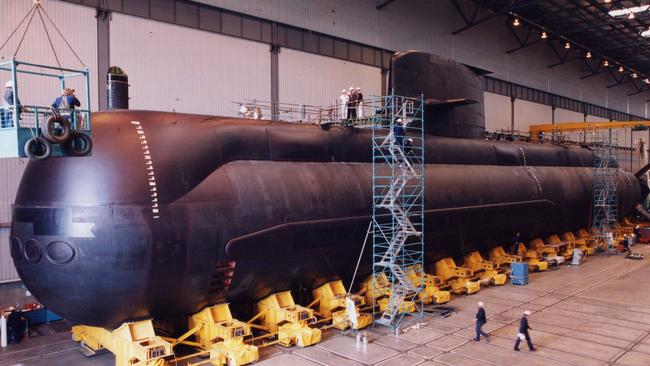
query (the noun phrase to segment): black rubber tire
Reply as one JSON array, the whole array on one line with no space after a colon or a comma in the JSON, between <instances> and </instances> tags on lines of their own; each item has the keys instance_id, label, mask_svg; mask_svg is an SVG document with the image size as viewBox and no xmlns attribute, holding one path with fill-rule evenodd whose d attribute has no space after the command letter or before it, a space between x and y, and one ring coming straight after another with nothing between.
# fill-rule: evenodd
<instances>
[{"instance_id":1,"label":"black rubber tire","mask_svg":"<svg viewBox=\"0 0 650 366\"><path fill-rule=\"evenodd\" d=\"M41 132L43 137L44 137L49 141L55 144L62 144L66 142L71 137L72 133L72 129L69 121L62 117L58 116L49 116L45 121L41 127ZM59 124L62 128L61 134L57 134L55 128L56 124Z\"/></svg>"},{"instance_id":2,"label":"black rubber tire","mask_svg":"<svg viewBox=\"0 0 650 366\"><path fill-rule=\"evenodd\" d=\"M88 155L92 149L92 140L90 136L85 133L77 131L73 131L65 146L66 151L69 156L79 157ZM75 144L79 142L81 139L82 147L80 148Z\"/></svg>"},{"instance_id":3,"label":"black rubber tire","mask_svg":"<svg viewBox=\"0 0 650 366\"><path fill-rule=\"evenodd\" d=\"M49 141L44 138L40 136L29 139L25 142L24 149L25 155L29 158L33 160L44 160L50 157L52 153L52 147Z\"/></svg>"}]
</instances>

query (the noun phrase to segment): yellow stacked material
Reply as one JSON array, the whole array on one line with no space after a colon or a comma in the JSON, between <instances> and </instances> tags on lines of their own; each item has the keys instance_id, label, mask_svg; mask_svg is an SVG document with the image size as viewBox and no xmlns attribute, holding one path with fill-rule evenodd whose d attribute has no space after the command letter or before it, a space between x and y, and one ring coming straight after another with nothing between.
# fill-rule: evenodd
<instances>
[{"instance_id":1,"label":"yellow stacked material","mask_svg":"<svg viewBox=\"0 0 650 366\"><path fill-rule=\"evenodd\" d=\"M189 324L190 329L198 328L195 334L195 338L201 349L206 350L210 352L210 363L213 365L233 365L240 366L256 362L259 358L259 352L258 347L244 343L244 337L249 336L252 334L250 325L246 323L233 318L227 303L217 305L208 307L190 317Z\"/></svg>"},{"instance_id":2,"label":"yellow stacked material","mask_svg":"<svg viewBox=\"0 0 650 366\"><path fill-rule=\"evenodd\" d=\"M558 255L564 257L566 261L570 261L573 256L574 242L564 242L556 235L550 235L546 240L546 244L556 246Z\"/></svg>"},{"instance_id":3,"label":"yellow stacked material","mask_svg":"<svg viewBox=\"0 0 650 366\"><path fill-rule=\"evenodd\" d=\"M479 277L481 284L488 285L494 284L497 285L502 285L506 283L507 277L504 270L498 269L494 263L484 260L478 251L474 251L465 255L464 260L464 267L470 269L474 275Z\"/></svg>"},{"instance_id":4,"label":"yellow stacked material","mask_svg":"<svg viewBox=\"0 0 650 366\"><path fill-rule=\"evenodd\" d=\"M523 243L519 243L518 248L518 254L524 262L528 263L529 267L532 271L543 271L548 269L548 262L544 261L545 260L540 259L536 251L527 249Z\"/></svg>"},{"instance_id":5,"label":"yellow stacked material","mask_svg":"<svg viewBox=\"0 0 650 366\"><path fill-rule=\"evenodd\" d=\"M281 345L286 346L296 345L300 347L305 347L320 342L321 338L321 329L312 328L308 325L315 321L314 312L312 309L295 304L291 294L289 291L273 294L258 302L258 314L252 320L259 318L262 326L268 331L272 333L278 332L278 340Z\"/></svg>"},{"instance_id":6,"label":"yellow stacked material","mask_svg":"<svg viewBox=\"0 0 650 366\"><path fill-rule=\"evenodd\" d=\"M594 250L593 245L590 245L588 240L584 238L578 238L571 232L567 232L561 235L561 240L574 243L575 247L579 249L586 255L594 255Z\"/></svg>"},{"instance_id":7,"label":"yellow stacked material","mask_svg":"<svg viewBox=\"0 0 650 366\"><path fill-rule=\"evenodd\" d=\"M462 267L457 267L454 261L451 257L447 257L436 262L435 267L436 274L451 287L451 292L455 294L462 294L464 293L469 294L476 293L480 288L480 284L478 281L478 277L474 276L470 269Z\"/></svg>"},{"instance_id":8,"label":"yellow stacked material","mask_svg":"<svg viewBox=\"0 0 650 366\"><path fill-rule=\"evenodd\" d=\"M521 262L523 258L519 255L514 255L506 253L502 246L498 246L490 249L489 260L494 263L495 263L497 267L501 267L510 264L514 262Z\"/></svg>"},{"instance_id":9,"label":"yellow stacked material","mask_svg":"<svg viewBox=\"0 0 650 366\"><path fill-rule=\"evenodd\" d=\"M425 273L419 264L407 268L406 271L407 276L411 282L415 287L423 286L423 291L419 293L418 300L422 301L425 304L442 304L449 301L451 295L449 291L442 290L440 287L443 282L440 277Z\"/></svg>"},{"instance_id":10,"label":"yellow stacked material","mask_svg":"<svg viewBox=\"0 0 650 366\"><path fill-rule=\"evenodd\" d=\"M372 315L361 310L366 304L364 296L353 294L348 295L346 290L341 280L337 281L329 282L313 290L313 296L315 300L319 305L319 314L324 318L331 318L333 327L343 331L348 328L359 329L364 328L371 324L372 320ZM348 301L354 303L354 314L348 314L353 310L348 308ZM350 316L355 317L355 321L351 323Z\"/></svg>"}]
</instances>

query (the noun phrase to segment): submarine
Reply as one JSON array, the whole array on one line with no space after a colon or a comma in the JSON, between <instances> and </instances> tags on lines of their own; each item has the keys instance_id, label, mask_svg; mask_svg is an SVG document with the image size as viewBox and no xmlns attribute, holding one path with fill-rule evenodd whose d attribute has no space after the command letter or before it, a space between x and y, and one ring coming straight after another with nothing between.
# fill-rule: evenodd
<instances>
[{"instance_id":1,"label":"submarine","mask_svg":"<svg viewBox=\"0 0 650 366\"><path fill-rule=\"evenodd\" d=\"M10 245L12 257L21 279L39 302L65 318L81 324L113 328L126 321L147 318L166 318L192 314L216 302L249 303L281 290L311 288L340 277L349 286L372 212L372 132L368 129L163 112L124 110L93 113L93 150L90 156L29 161L14 203ZM450 60L419 52L399 52L392 57L390 86L397 95L425 94L425 263L510 242L517 231L524 240L588 227L592 202L594 153L588 148L483 140L484 125L481 80L474 70ZM631 173L620 169L618 187L619 217L628 216L649 190ZM358 276L371 274L370 248L365 249Z\"/></svg>"}]
</instances>

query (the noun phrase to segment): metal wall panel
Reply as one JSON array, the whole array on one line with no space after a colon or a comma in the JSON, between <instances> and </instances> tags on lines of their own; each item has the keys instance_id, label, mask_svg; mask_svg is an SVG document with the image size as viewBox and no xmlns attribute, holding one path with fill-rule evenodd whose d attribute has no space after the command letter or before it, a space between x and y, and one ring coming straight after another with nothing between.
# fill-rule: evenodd
<instances>
[{"instance_id":1,"label":"metal wall panel","mask_svg":"<svg viewBox=\"0 0 650 366\"><path fill-rule=\"evenodd\" d=\"M28 159L8 159L0 159L0 282L4 282L18 280L18 276L15 270L10 254L9 249L10 245L9 240L9 234L10 230L7 226L11 221L11 207L14 201L18 187Z\"/></svg>"},{"instance_id":2,"label":"metal wall panel","mask_svg":"<svg viewBox=\"0 0 650 366\"><path fill-rule=\"evenodd\" d=\"M212 33L121 14L113 14L110 39L111 63L121 67L129 74L131 108L218 115L231 115L234 108L231 102L252 99L270 101L270 53L267 45Z\"/></svg>"},{"instance_id":3,"label":"metal wall panel","mask_svg":"<svg viewBox=\"0 0 650 366\"><path fill-rule=\"evenodd\" d=\"M410 0L393 2L380 10L376 10L377 0L308 0L195 0L195 2L210 5L304 28L365 44L391 50L401 50L416 49L434 53L489 70L493 71L495 77L576 99L623 111L629 107L625 96L634 90L627 85L610 89L604 87L610 83L605 75L581 80L581 63L574 62L550 69L548 65L557 62L557 58L544 43L510 54L505 53L518 45L500 16L456 35L451 32L465 25L451 1ZM334 51L328 48L327 52L344 52L340 50Z\"/></svg>"},{"instance_id":4,"label":"metal wall panel","mask_svg":"<svg viewBox=\"0 0 650 366\"><path fill-rule=\"evenodd\" d=\"M372 95L381 95L381 76L379 68L306 53L289 49L282 49L279 55L279 95L281 103L307 104L325 107L334 104L343 88L360 87L367 100Z\"/></svg>"},{"instance_id":5,"label":"metal wall panel","mask_svg":"<svg viewBox=\"0 0 650 366\"><path fill-rule=\"evenodd\" d=\"M95 10L85 6L56 1L49 1L44 4L44 8L79 56L91 72L90 86L91 102L91 109L97 109L98 105L97 74L97 23L95 17ZM45 78L26 75L20 75L18 79L19 97L22 104L47 106L51 104L55 98L61 94L59 82L57 78ZM48 42L38 15L36 15L24 40L17 55L18 60L41 64L56 66L56 60ZM33 4L31 1L13 0L0 1L0 35L9 35L28 11ZM62 66L77 69L83 68L61 38L44 17L56 51ZM14 36L0 52L0 60L10 60L19 44L22 30ZM75 89L82 103L85 97L85 87L82 78L75 78L66 85ZM10 72L1 71L0 80L2 88L6 80L10 79Z\"/></svg>"}]
</instances>

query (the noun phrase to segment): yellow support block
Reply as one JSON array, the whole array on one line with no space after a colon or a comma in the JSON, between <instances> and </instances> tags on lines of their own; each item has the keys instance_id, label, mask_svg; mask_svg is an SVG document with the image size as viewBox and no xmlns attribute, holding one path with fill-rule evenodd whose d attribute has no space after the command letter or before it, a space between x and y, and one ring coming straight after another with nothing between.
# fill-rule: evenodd
<instances>
[{"instance_id":1,"label":"yellow support block","mask_svg":"<svg viewBox=\"0 0 650 366\"><path fill-rule=\"evenodd\" d=\"M315 299L318 299L320 315L325 318L332 318L332 323L334 327L340 330L344 330L352 326L355 329L361 329L367 327L372 323L372 315L359 310L367 303L363 296L352 294L348 295L346 290L341 280L329 282L313 290L312 294ZM357 319L356 326L353 326L348 313L347 303L347 298L353 301Z\"/></svg>"},{"instance_id":2,"label":"yellow support block","mask_svg":"<svg viewBox=\"0 0 650 366\"><path fill-rule=\"evenodd\" d=\"M435 265L436 275L440 277L444 281L451 286L451 292L457 294L471 294L476 292L481 288L477 277L474 276L470 269L462 267L457 267L454 261L451 257L447 257L436 262Z\"/></svg>"},{"instance_id":3,"label":"yellow support block","mask_svg":"<svg viewBox=\"0 0 650 366\"><path fill-rule=\"evenodd\" d=\"M196 340L201 346L201 348L210 352L210 363L213 365L219 365L240 366L256 362L259 358L259 352L258 347L244 343L244 337L252 335L250 324L232 318L228 303L224 303L208 307L190 317L189 322L189 329L200 327L195 336Z\"/></svg>"},{"instance_id":4,"label":"yellow support block","mask_svg":"<svg viewBox=\"0 0 650 366\"><path fill-rule=\"evenodd\" d=\"M315 321L314 311L312 309L295 304L290 291L273 294L258 302L259 318L263 327L273 333L277 332L279 343L285 346L289 346L293 344L303 347L311 345L320 342L321 338L321 333L320 329L310 328L309 324Z\"/></svg>"},{"instance_id":5,"label":"yellow support block","mask_svg":"<svg viewBox=\"0 0 650 366\"><path fill-rule=\"evenodd\" d=\"M502 246L498 246L490 249L489 260L494 263L495 263L497 267L501 267L505 265L509 265L515 262L521 262L523 258L519 255L514 255L506 253Z\"/></svg>"},{"instance_id":6,"label":"yellow support block","mask_svg":"<svg viewBox=\"0 0 650 366\"><path fill-rule=\"evenodd\" d=\"M575 247L573 241L564 241L564 244L557 250L559 256L564 257L566 261L570 261L573 256L573 250ZM546 244L551 245L555 245L563 243L563 241L556 235L551 235L546 239Z\"/></svg>"},{"instance_id":7,"label":"yellow support block","mask_svg":"<svg viewBox=\"0 0 650 366\"><path fill-rule=\"evenodd\" d=\"M448 302L450 299L451 295L449 291L441 290L440 286L444 283L440 277L425 273L419 264L407 268L406 271L407 276L411 282L416 288L423 284L423 291L418 294L418 300L422 301L425 304L442 304Z\"/></svg>"},{"instance_id":8,"label":"yellow support block","mask_svg":"<svg viewBox=\"0 0 650 366\"><path fill-rule=\"evenodd\" d=\"M582 229L577 232L577 236L570 232L564 233L561 238L566 241L573 241L576 247L582 250L584 254L589 256L594 255L595 251L591 238L586 230Z\"/></svg>"},{"instance_id":9,"label":"yellow support block","mask_svg":"<svg viewBox=\"0 0 650 366\"><path fill-rule=\"evenodd\" d=\"M523 243L519 243L518 248L518 254L522 257L524 262L528 263L530 270L539 271L544 271L548 269L548 262L541 260L538 256L537 251L533 250L528 250Z\"/></svg>"},{"instance_id":10,"label":"yellow support block","mask_svg":"<svg viewBox=\"0 0 650 366\"><path fill-rule=\"evenodd\" d=\"M72 327L72 337L74 341L81 342L84 347L94 352L104 349L108 350L115 355L115 366L157 366L165 363L165 358L173 355L172 345L155 334L151 320L145 320L136 322L124 323L114 331L110 331L103 328L80 325Z\"/></svg>"},{"instance_id":11,"label":"yellow support block","mask_svg":"<svg viewBox=\"0 0 650 366\"><path fill-rule=\"evenodd\" d=\"M391 287L385 274L386 273L382 273L377 276L369 276L366 280L362 282L361 287L360 293L365 294L366 304L377 304L380 298L386 297L390 297L391 293Z\"/></svg>"},{"instance_id":12,"label":"yellow support block","mask_svg":"<svg viewBox=\"0 0 650 366\"><path fill-rule=\"evenodd\" d=\"M478 251L474 251L465 255L464 260L464 266L472 271L472 273L480 278L480 283L490 285L488 284L502 285L506 283L507 277L503 270L498 270L494 263L484 260Z\"/></svg>"}]
</instances>

